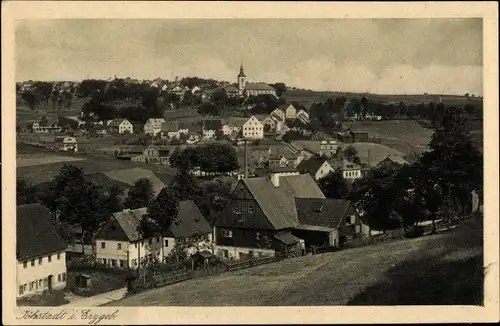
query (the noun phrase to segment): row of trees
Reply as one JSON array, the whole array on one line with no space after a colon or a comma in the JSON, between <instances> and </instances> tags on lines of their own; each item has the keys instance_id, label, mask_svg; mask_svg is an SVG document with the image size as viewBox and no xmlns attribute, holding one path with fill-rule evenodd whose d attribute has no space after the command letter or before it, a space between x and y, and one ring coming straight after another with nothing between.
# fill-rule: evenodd
<instances>
[{"instance_id":1,"label":"row of trees","mask_svg":"<svg viewBox=\"0 0 500 326\"><path fill-rule=\"evenodd\" d=\"M483 156L471 141L470 128L468 123L467 112L463 109L451 107L445 109L438 123L430 142L430 151L423 154L421 158L413 164L397 169L382 167L371 170L361 179L354 182L351 191L347 190L347 185L340 174L332 174L320 181L320 186L329 198L346 198L354 201L363 212L367 222L371 227L379 229L388 229L401 226L407 228L422 220L432 220L434 227L436 219L442 218L449 221L450 218L466 211L470 201L471 192L476 189L481 195L483 184Z\"/></svg>"},{"instance_id":2,"label":"row of trees","mask_svg":"<svg viewBox=\"0 0 500 326\"><path fill-rule=\"evenodd\" d=\"M38 110L42 103L48 104L51 100L53 111L65 109L63 108L69 109L73 102L74 94L76 90L73 85L67 87L63 89L54 83L52 82L45 82L41 81L33 84L30 88L23 90L18 87L16 92L20 94L22 100L26 103L31 110Z\"/></svg>"},{"instance_id":3,"label":"row of trees","mask_svg":"<svg viewBox=\"0 0 500 326\"><path fill-rule=\"evenodd\" d=\"M234 171L239 168L236 152L233 146L225 144L214 144L216 143L193 147L188 147L182 150L178 147L176 148L170 157L170 164L171 166L180 170L187 171L199 167L201 171L212 173L222 173Z\"/></svg>"}]
</instances>

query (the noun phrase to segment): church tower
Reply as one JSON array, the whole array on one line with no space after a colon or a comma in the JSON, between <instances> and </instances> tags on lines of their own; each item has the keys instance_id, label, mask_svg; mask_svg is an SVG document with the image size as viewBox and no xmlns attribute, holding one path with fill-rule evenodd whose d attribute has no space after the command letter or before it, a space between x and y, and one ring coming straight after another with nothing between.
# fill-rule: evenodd
<instances>
[{"instance_id":1,"label":"church tower","mask_svg":"<svg viewBox=\"0 0 500 326\"><path fill-rule=\"evenodd\" d=\"M240 72L238 75L238 93L240 96L243 95L246 84L246 76L244 73L244 69L242 63L240 67Z\"/></svg>"}]
</instances>

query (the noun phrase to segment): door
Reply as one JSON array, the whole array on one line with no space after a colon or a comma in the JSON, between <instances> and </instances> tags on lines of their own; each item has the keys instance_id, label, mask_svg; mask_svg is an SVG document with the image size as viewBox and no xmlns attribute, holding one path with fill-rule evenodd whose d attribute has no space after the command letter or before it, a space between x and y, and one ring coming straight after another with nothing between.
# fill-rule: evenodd
<instances>
[{"instance_id":1,"label":"door","mask_svg":"<svg viewBox=\"0 0 500 326\"><path fill-rule=\"evenodd\" d=\"M53 275L49 275L48 280L48 290L50 293L53 289Z\"/></svg>"}]
</instances>

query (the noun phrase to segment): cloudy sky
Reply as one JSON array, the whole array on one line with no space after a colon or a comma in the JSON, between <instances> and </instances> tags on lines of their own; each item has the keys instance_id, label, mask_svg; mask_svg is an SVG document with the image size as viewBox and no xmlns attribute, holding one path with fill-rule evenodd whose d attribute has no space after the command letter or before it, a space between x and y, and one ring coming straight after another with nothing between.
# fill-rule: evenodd
<instances>
[{"instance_id":1,"label":"cloudy sky","mask_svg":"<svg viewBox=\"0 0 500 326\"><path fill-rule=\"evenodd\" d=\"M166 20L20 20L16 27L16 80L78 80L89 78L129 77L143 79L163 78L172 79L176 76L197 76L234 81L242 60L249 81L280 82L309 89L394 94L413 93L482 94L482 21L478 19L254 19L187 20L174 19Z\"/></svg>"}]
</instances>

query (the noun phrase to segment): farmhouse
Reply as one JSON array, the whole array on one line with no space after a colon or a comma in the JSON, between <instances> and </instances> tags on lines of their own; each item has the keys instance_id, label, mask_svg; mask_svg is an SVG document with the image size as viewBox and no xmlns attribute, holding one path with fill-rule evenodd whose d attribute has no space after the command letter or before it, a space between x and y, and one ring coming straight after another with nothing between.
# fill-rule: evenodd
<instances>
[{"instance_id":1,"label":"farmhouse","mask_svg":"<svg viewBox=\"0 0 500 326\"><path fill-rule=\"evenodd\" d=\"M297 119L304 124L308 123L310 121L310 117L308 112L302 109L298 111L296 115L296 119Z\"/></svg>"},{"instance_id":2,"label":"farmhouse","mask_svg":"<svg viewBox=\"0 0 500 326\"><path fill-rule=\"evenodd\" d=\"M402 158L398 156L392 155L388 155L385 159L381 160L377 165L377 167L381 167L383 166L394 169L398 169L403 166L409 164L407 161Z\"/></svg>"},{"instance_id":3,"label":"farmhouse","mask_svg":"<svg viewBox=\"0 0 500 326\"><path fill-rule=\"evenodd\" d=\"M285 104L279 107L285 114L285 120L293 120L297 118L297 111L295 107L291 104Z\"/></svg>"},{"instance_id":4,"label":"farmhouse","mask_svg":"<svg viewBox=\"0 0 500 326\"><path fill-rule=\"evenodd\" d=\"M283 128L284 123L280 116L276 115L270 115L263 120L264 130L267 132L276 132L276 133L280 132Z\"/></svg>"},{"instance_id":5,"label":"farmhouse","mask_svg":"<svg viewBox=\"0 0 500 326\"><path fill-rule=\"evenodd\" d=\"M126 119L120 119L112 119L108 126L110 134L111 133L116 133L120 134L127 133L133 133L134 128L132 123Z\"/></svg>"},{"instance_id":6,"label":"farmhouse","mask_svg":"<svg viewBox=\"0 0 500 326\"><path fill-rule=\"evenodd\" d=\"M220 119L215 119L211 120L203 120L202 127L202 137L206 139L214 138L217 132L222 131L222 120Z\"/></svg>"},{"instance_id":7,"label":"farmhouse","mask_svg":"<svg viewBox=\"0 0 500 326\"><path fill-rule=\"evenodd\" d=\"M151 118L146 121L146 122L143 128L145 134L147 135L156 136L161 130L162 132L162 124L165 123L165 119L161 118Z\"/></svg>"},{"instance_id":8,"label":"farmhouse","mask_svg":"<svg viewBox=\"0 0 500 326\"><path fill-rule=\"evenodd\" d=\"M277 108L271 112L270 115L271 116L276 116L280 118L282 120L280 121L285 121L286 117L286 115L285 111L280 108Z\"/></svg>"},{"instance_id":9,"label":"farmhouse","mask_svg":"<svg viewBox=\"0 0 500 326\"><path fill-rule=\"evenodd\" d=\"M262 123L254 116L252 116L243 124L241 129L243 138L250 139L260 139L264 138L264 127Z\"/></svg>"},{"instance_id":10,"label":"farmhouse","mask_svg":"<svg viewBox=\"0 0 500 326\"><path fill-rule=\"evenodd\" d=\"M344 179L349 180L353 180L358 179L362 177L362 167L359 165L348 161L344 159L345 160L339 161L341 162L335 161L330 161L331 164L335 171L341 171L342 174Z\"/></svg>"},{"instance_id":11,"label":"farmhouse","mask_svg":"<svg viewBox=\"0 0 500 326\"><path fill-rule=\"evenodd\" d=\"M60 132L62 131L62 127L61 127L56 119L46 118L48 117L44 117L42 118L34 121L32 125L32 131L35 133L43 133Z\"/></svg>"},{"instance_id":12,"label":"farmhouse","mask_svg":"<svg viewBox=\"0 0 500 326\"><path fill-rule=\"evenodd\" d=\"M170 122L165 122L161 124L161 135L162 137L173 138L180 138L179 125L177 121L168 121Z\"/></svg>"},{"instance_id":13,"label":"farmhouse","mask_svg":"<svg viewBox=\"0 0 500 326\"><path fill-rule=\"evenodd\" d=\"M66 151L72 151L77 152L78 150L78 145L75 137L65 136L61 137L57 137L54 139L54 143L50 145L50 147L57 150Z\"/></svg>"},{"instance_id":14,"label":"farmhouse","mask_svg":"<svg viewBox=\"0 0 500 326\"><path fill-rule=\"evenodd\" d=\"M151 146L146 147L142 153L142 155L135 156L130 159L134 162L147 163L161 164L168 165L168 159L170 151L167 149L161 149L153 145L149 145Z\"/></svg>"},{"instance_id":15,"label":"farmhouse","mask_svg":"<svg viewBox=\"0 0 500 326\"><path fill-rule=\"evenodd\" d=\"M51 214L47 208L39 204L30 204L17 206L16 227L16 246L17 270L16 274L17 298L28 296L42 292L63 289L66 287L66 259L65 254L67 249L67 245L62 239L57 232L51 221Z\"/></svg>"},{"instance_id":16,"label":"farmhouse","mask_svg":"<svg viewBox=\"0 0 500 326\"><path fill-rule=\"evenodd\" d=\"M189 254L193 254L200 248L211 248L211 229L209 224L203 216L193 201L181 201L179 204L179 210L177 218L168 231L164 236L158 236L147 238L143 238L138 230L141 220L147 213L147 208L143 208L132 210L127 209L121 212L115 213L112 216L95 237L96 245L96 258L98 262L108 267L136 269L145 257L155 257L160 261L164 261L173 250L177 240L181 238L189 238L197 234L205 234L208 240L195 244L197 248L190 247L186 248Z\"/></svg>"},{"instance_id":17,"label":"farmhouse","mask_svg":"<svg viewBox=\"0 0 500 326\"><path fill-rule=\"evenodd\" d=\"M330 165L326 159L320 160L312 158L307 160L303 160L297 167L300 173L306 173L310 174L316 181L321 179L325 177L330 173L335 171L331 165Z\"/></svg>"}]
</instances>

